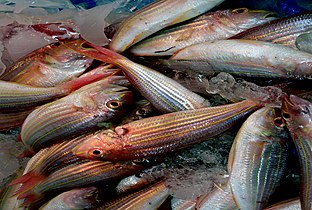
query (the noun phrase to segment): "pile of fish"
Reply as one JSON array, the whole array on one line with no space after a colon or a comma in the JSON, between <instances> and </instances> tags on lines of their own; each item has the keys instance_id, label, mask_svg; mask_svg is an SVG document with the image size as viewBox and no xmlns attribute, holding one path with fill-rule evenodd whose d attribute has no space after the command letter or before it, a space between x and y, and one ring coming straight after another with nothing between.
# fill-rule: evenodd
<instances>
[{"instance_id":1,"label":"pile of fish","mask_svg":"<svg viewBox=\"0 0 312 210\"><path fill-rule=\"evenodd\" d=\"M312 13L300 14L291 17L277 18L274 13L261 10L251 10L244 8L207 12L224 1L220 0L161 0L150 4L132 15L119 24L108 46L100 46L87 42L80 37L62 38L25 56L9 67L0 76L0 131L21 127L20 140L24 143L26 150L24 154L32 156L23 173L9 184L3 193L0 209L158 209L240 209L244 210L261 209L312 209L312 112L311 93L312 63ZM164 180L162 159L168 155L213 138L235 126L240 126L233 143L228 159L227 170L230 178L226 184L193 200L184 200L171 196ZM272 203L270 199L285 179L289 164L295 153L300 165L300 190L298 198L268 207ZM220 94L228 103L214 106L210 99L213 94ZM165 75L168 71L186 75L183 79ZM309 84L303 88L297 88L300 84ZM40 24L42 30L49 25Z\"/></svg>"}]
</instances>

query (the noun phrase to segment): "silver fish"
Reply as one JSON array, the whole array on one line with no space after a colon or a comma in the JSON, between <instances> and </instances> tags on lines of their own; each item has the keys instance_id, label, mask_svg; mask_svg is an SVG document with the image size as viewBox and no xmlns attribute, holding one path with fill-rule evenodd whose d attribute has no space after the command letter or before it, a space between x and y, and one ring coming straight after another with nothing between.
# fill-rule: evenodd
<instances>
[{"instance_id":1,"label":"silver fish","mask_svg":"<svg viewBox=\"0 0 312 210\"><path fill-rule=\"evenodd\" d=\"M238 207L243 210L259 210L264 208L268 201L271 195L279 185L281 180L285 174L287 161L289 156L290 140L279 110L268 107L264 107L251 115L242 126L236 136L230 153L228 164L228 170L230 173L230 177L229 181L235 201Z\"/></svg>"},{"instance_id":2,"label":"silver fish","mask_svg":"<svg viewBox=\"0 0 312 210\"><path fill-rule=\"evenodd\" d=\"M275 18L273 17L274 13L262 10L250 10L246 8L240 8L236 9L221 10L214 12L210 12L199 17L181 26L159 32L160 34L142 41L131 47L130 52L136 55L143 56L160 56L171 55L175 52L185 47L202 42L224 39L252 27L262 24Z\"/></svg>"},{"instance_id":3,"label":"silver fish","mask_svg":"<svg viewBox=\"0 0 312 210\"><path fill-rule=\"evenodd\" d=\"M243 76L277 78L293 78L312 77L312 56L311 54L280 45L268 42L249 40L236 40L219 40L212 42L205 42L187 47L179 51L170 58L172 60L202 62L197 65L205 65L208 71L220 72L222 71L233 74Z\"/></svg>"},{"instance_id":4,"label":"silver fish","mask_svg":"<svg viewBox=\"0 0 312 210\"><path fill-rule=\"evenodd\" d=\"M109 48L117 52L121 52L125 50L134 44L141 40L165 27L184 21L197 16L209 10L225 0L199 0L195 1L191 0L161 0L150 4L135 13L129 17L119 25L119 28L115 34Z\"/></svg>"}]
</instances>

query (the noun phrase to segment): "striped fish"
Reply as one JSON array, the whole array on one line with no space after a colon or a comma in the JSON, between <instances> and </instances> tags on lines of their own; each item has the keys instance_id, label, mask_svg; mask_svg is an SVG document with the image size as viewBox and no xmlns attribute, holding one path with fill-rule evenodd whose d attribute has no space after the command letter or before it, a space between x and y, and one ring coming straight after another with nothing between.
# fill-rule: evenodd
<instances>
[{"instance_id":1,"label":"striped fish","mask_svg":"<svg viewBox=\"0 0 312 210\"><path fill-rule=\"evenodd\" d=\"M134 121L130 123L116 127L114 131L108 130L100 131L94 136L78 145L73 150L74 154L83 158L91 158L113 160L124 160L158 156L162 156L172 152L206 140L223 132L237 123L256 110L260 107L257 103L245 100L237 103L214 107L209 107L200 109L180 111Z\"/></svg>"},{"instance_id":2,"label":"striped fish","mask_svg":"<svg viewBox=\"0 0 312 210\"><path fill-rule=\"evenodd\" d=\"M82 40L79 45L76 43L68 43L66 44L80 53L101 61L108 63L112 63L122 69L125 75L130 82L155 108L164 113L172 112L189 109L196 109L209 106L211 104L206 99L198 95L187 89L177 82L152 69L149 68L131 61L125 57L107 49L93 45ZM85 47L83 50L81 46Z\"/></svg>"}]
</instances>

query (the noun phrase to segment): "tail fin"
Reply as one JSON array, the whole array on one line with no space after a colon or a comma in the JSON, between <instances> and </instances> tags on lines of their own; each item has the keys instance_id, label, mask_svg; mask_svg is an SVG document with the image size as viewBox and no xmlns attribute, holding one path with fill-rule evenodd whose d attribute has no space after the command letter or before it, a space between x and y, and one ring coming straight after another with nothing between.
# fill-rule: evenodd
<instances>
[{"instance_id":1,"label":"tail fin","mask_svg":"<svg viewBox=\"0 0 312 210\"><path fill-rule=\"evenodd\" d=\"M23 194L19 196L18 195L18 199L23 199L23 201L21 205L18 207L26 207L35 202L39 200L39 198L40 200L42 196L38 195L35 195L34 193L27 193Z\"/></svg>"},{"instance_id":2,"label":"tail fin","mask_svg":"<svg viewBox=\"0 0 312 210\"><path fill-rule=\"evenodd\" d=\"M60 85L57 87L64 89L70 93L82 87L91 83L99 80L108 76L107 72L102 74L93 74L83 77L75 79Z\"/></svg>"},{"instance_id":3,"label":"tail fin","mask_svg":"<svg viewBox=\"0 0 312 210\"><path fill-rule=\"evenodd\" d=\"M125 57L115 52L110 50L93 44L83 40L79 40L79 42L75 41L68 43L66 43L67 46L72 49L78 52L79 53L97 60L99 60L106 63L114 64L118 66L118 60L122 60L126 58Z\"/></svg>"},{"instance_id":4,"label":"tail fin","mask_svg":"<svg viewBox=\"0 0 312 210\"><path fill-rule=\"evenodd\" d=\"M10 186L19 184L23 184L22 185L15 193L15 195L19 194L34 186L46 178L46 176L36 173L32 171L29 172L23 175L12 181L9 185Z\"/></svg>"}]
</instances>

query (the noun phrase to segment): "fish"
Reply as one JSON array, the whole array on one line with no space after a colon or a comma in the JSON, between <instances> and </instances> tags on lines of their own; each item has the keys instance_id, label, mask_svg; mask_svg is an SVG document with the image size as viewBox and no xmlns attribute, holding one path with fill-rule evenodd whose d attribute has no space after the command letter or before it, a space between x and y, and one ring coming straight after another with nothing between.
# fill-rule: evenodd
<instances>
[{"instance_id":1,"label":"fish","mask_svg":"<svg viewBox=\"0 0 312 210\"><path fill-rule=\"evenodd\" d=\"M119 194L125 193L127 192L134 191L143 187L145 187L158 181L164 178L165 174L164 173L165 164L160 164L144 170L138 174L135 174L131 176L125 178L120 181L117 185L115 189L116 193Z\"/></svg>"},{"instance_id":2,"label":"fish","mask_svg":"<svg viewBox=\"0 0 312 210\"><path fill-rule=\"evenodd\" d=\"M73 153L79 157L90 159L119 160L130 160L149 157L162 156L183 148L202 142L225 131L262 106L252 101L245 100L241 102L213 107L209 107L200 109L180 111L147 118L131 122L117 127L113 130L103 130L98 132L94 136L79 144L73 149Z\"/></svg>"},{"instance_id":3,"label":"fish","mask_svg":"<svg viewBox=\"0 0 312 210\"><path fill-rule=\"evenodd\" d=\"M307 52L312 54L312 29L311 32L307 33L300 34L296 39L295 44L298 49L302 51Z\"/></svg>"},{"instance_id":4,"label":"fish","mask_svg":"<svg viewBox=\"0 0 312 210\"><path fill-rule=\"evenodd\" d=\"M229 40L219 40L197 44L187 47L177 52L172 57L171 55L170 60L202 62L197 64L207 67L207 71L220 72L224 72L240 76L254 77L277 78L283 79L288 78L298 79L303 78L311 78L312 74L312 55L308 53L300 51L284 46L268 42L251 40L243 40L233 39Z\"/></svg>"},{"instance_id":5,"label":"fish","mask_svg":"<svg viewBox=\"0 0 312 210\"><path fill-rule=\"evenodd\" d=\"M143 210L158 209L164 201L168 198L169 194L169 189L165 186L164 182L160 181L139 191L119 197L109 201L98 207L95 209L100 210L106 209L108 210L119 209L134 210L138 209Z\"/></svg>"},{"instance_id":6,"label":"fish","mask_svg":"<svg viewBox=\"0 0 312 210\"><path fill-rule=\"evenodd\" d=\"M312 172L312 103L299 97L294 95L290 95L289 97L285 97L282 101L282 115L286 122L288 130L289 130L297 151L299 157L300 169L300 200L302 210L307 210L312 208L312 179L310 175Z\"/></svg>"},{"instance_id":7,"label":"fish","mask_svg":"<svg viewBox=\"0 0 312 210\"><path fill-rule=\"evenodd\" d=\"M144 99L136 102L135 101L135 105L136 105L134 109L127 117L122 120L121 124L126 124L131 122L137 120L149 117L154 116L158 113L155 107L152 106L150 102Z\"/></svg>"},{"instance_id":8,"label":"fish","mask_svg":"<svg viewBox=\"0 0 312 210\"><path fill-rule=\"evenodd\" d=\"M173 197L171 200L171 209L174 210L195 210L196 201L192 200L185 200Z\"/></svg>"},{"instance_id":9,"label":"fish","mask_svg":"<svg viewBox=\"0 0 312 210\"><path fill-rule=\"evenodd\" d=\"M306 12L308 13L299 14L291 16L270 21L261 25L254 27L235 35L228 39L243 39L254 40L265 41L287 46L289 47L296 48L295 44L297 37L304 33L312 32L312 12Z\"/></svg>"},{"instance_id":10,"label":"fish","mask_svg":"<svg viewBox=\"0 0 312 210\"><path fill-rule=\"evenodd\" d=\"M0 80L15 82L21 84L23 84L40 87L53 87L60 84L70 80L74 79L83 73L93 63L93 59L86 56L82 55L71 49L62 43L66 43L66 39L61 42L54 43L38 49L18 60L14 65L4 71L6 72L0 76Z\"/></svg>"},{"instance_id":11,"label":"fish","mask_svg":"<svg viewBox=\"0 0 312 210\"><path fill-rule=\"evenodd\" d=\"M15 186L6 186L0 194L0 209L5 210L27 210L23 207L19 207L20 203L17 199L17 196L14 196L15 191L18 190L19 186L17 185Z\"/></svg>"},{"instance_id":12,"label":"fish","mask_svg":"<svg viewBox=\"0 0 312 210\"><path fill-rule=\"evenodd\" d=\"M273 205L266 208L264 209L267 210L302 210L301 206L300 205L300 199L298 198L294 198L296 199L292 199L284 201L278 203Z\"/></svg>"},{"instance_id":13,"label":"fish","mask_svg":"<svg viewBox=\"0 0 312 210\"><path fill-rule=\"evenodd\" d=\"M140 42L130 48L131 53L137 56L168 56L181 49L191 45L203 42L224 39L250 28L267 22L274 19L274 13L262 10L250 10L246 8L238 8L236 9L220 10L207 13L181 26L179 26L159 32L159 34Z\"/></svg>"},{"instance_id":14,"label":"fish","mask_svg":"<svg viewBox=\"0 0 312 210\"><path fill-rule=\"evenodd\" d=\"M84 133L93 131L99 128L99 123L111 121L120 117L127 111L127 107L131 105L133 100L132 93L123 85L127 85L128 83L124 76L115 76L113 75L109 77L83 87L69 95L63 98L39 107L29 114L23 124L21 131L21 138L26 147L31 151L37 151L43 148L61 141L78 136Z\"/></svg>"},{"instance_id":15,"label":"fish","mask_svg":"<svg viewBox=\"0 0 312 210\"><path fill-rule=\"evenodd\" d=\"M31 158L22 176L19 177L10 183L10 185L23 184L24 189L31 187L42 180L43 180L47 177L52 173L70 164L76 164L82 160L74 155L71 151L72 147L73 148L85 139L89 135L85 134L71 140L55 144L53 146L44 148L37 152L35 156ZM38 158L38 153L40 155Z\"/></svg>"},{"instance_id":16,"label":"fish","mask_svg":"<svg viewBox=\"0 0 312 210\"><path fill-rule=\"evenodd\" d=\"M22 126L23 123L26 118L33 110L31 108L30 110L20 111L22 112L4 113L0 113L0 131L3 131L18 127Z\"/></svg>"},{"instance_id":17,"label":"fish","mask_svg":"<svg viewBox=\"0 0 312 210\"><path fill-rule=\"evenodd\" d=\"M52 173L47 177L34 185L30 188L20 187L15 193L18 199L23 199L23 203L22 206L29 206L30 204L39 203L41 202L43 198L47 197L56 193L61 193L69 190L69 189L85 187L92 185L96 185L100 183L106 183L114 181L130 175L143 169L143 166L132 162L114 162L90 160L85 160L75 164L71 164L56 171Z\"/></svg>"},{"instance_id":18,"label":"fish","mask_svg":"<svg viewBox=\"0 0 312 210\"><path fill-rule=\"evenodd\" d=\"M234 140L230 153L227 167L230 174L229 182L233 195L235 201L239 209L263 209L266 205L270 197L277 187L279 186L282 179L286 175L287 164L290 154L290 137L286 129L285 123L278 108L273 108L268 106L260 109L250 115L239 130Z\"/></svg>"},{"instance_id":19,"label":"fish","mask_svg":"<svg viewBox=\"0 0 312 210\"><path fill-rule=\"evenodd\" d=\"M80 53L106 63L110 63L115 65L121 69L131 84L158 110L163 113L167 113L189 109L195 109L210 106L210 104L208 100L191 91L172 79L154 70L139 64L138 64L119 54L102 47L97 46L82 40L79 44L75 43L67 43L68 46Z\"/></svg>"},{"instance_id":20,"label":"fish","mask_svg":"<svg viewBox=\"0 0 312 210\"><path fill-rule=\"evenodd\" d=\"M93 186L94 187L88 187L84 188L74 189L67 191L55 197L40 207L39 210L53 210L58 209L75 210L92 209L92 206L96 204L98 202L97 199L98 193L97 188Z\"/></svg>"},{"instance_id":21,"label":"fish","mask_svg":"<svg viewBox=\"0 0 312 210\"><path fill-rule=\"evenodd\" d=\"M237 210L239 209L236 204L233 197L230 184L228 181L225 186L219 187L215 187L215 189L209 193L200 197L196 200L196 204L195 209L200 210Z\"/></svg>"},{"instance_id":22,"label":"fish","mask_svg":"<svg viewBox=\"0 0 312 210\"><path fill-rule=\"evenodd\" d=\"M27 209L21 206L22 202L22 200L18 200L17 198L17 194L16 196L15 193L20 187L20 183L18 183L18 184L6 186L4 193L1 193L0 202L0 209L7 210L25 210ZM43 158L45 153L49 150L47 148L42 150L41 150L32 157L27 163L22 174L24 175L25 174L32 170L35 166L37 161L39 161ZM17 174L15 178L15 179L18 178Z\"/></svg>"},{"instance_id":23,"label":"fish","mask_svg":"<svg viewBox=\"0 0 312 210\"><path fill-rule=\"evenodd\" d=\"M79 78L54 87L50 87L46 88L42 87L38 87L0 80L0 113L15 112L28 110L56 99L63 97L80 88L83 86L91 83L101 79L108 75L102 74L95 74L87 77Z\"/></svg>"},{"instance_id":24,"label":"fish","mask_svg":"<svg viewBox=\"0 0 312 210\"><path fill-rule=\"evenodd\" d=\"M197 0L199 1L187 0L178 1L172 0L161 0L150 4L143 8L139 10L132 15L126 19L120 24L118 29L114 35L110 44L110 49L117 52L122 52L134 44L165 27L190 19L206 12L224 1L225 0Z\"/></svg>"}]
</instances>

